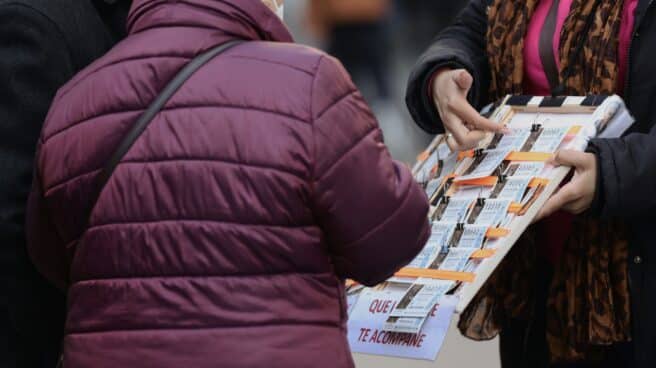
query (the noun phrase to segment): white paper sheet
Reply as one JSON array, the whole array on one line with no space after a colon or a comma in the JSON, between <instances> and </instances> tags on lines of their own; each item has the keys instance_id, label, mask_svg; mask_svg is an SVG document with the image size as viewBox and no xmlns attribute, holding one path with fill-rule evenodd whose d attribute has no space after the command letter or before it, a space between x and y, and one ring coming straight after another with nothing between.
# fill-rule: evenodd
<instances>
[{"instance_id":1,"label":"white paper sheet","mask_svg":"<svg viewBox=\"0 0 656 368\"><path fill-rule=\"evenodd\" d=\"M391 287L385 294L374 294L368 293L362 295L348 323L348 340L352 351L358 353L427 360L432 361L436 359L450 325L458 299L454 297L445 297L441 299L440 304L431 311L419 334L407 334L384 331L383 326L390 313L376 312L382 308L377 308L380 303L396 303L402 296L405 289Z\"/></svg>"}]
</instances>

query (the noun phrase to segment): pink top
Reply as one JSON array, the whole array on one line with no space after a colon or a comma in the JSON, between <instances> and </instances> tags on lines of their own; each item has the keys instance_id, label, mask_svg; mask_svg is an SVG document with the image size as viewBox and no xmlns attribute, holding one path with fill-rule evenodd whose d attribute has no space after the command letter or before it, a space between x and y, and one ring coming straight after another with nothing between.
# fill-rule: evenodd
<instances>
[{"instance_id":1,"label":"pink top","mask_svg":"<svg viewBox=\"0 0 656 368\"><path fill-rule=\"evenodd\" d=\"M529 23L523 52L525 73L524 86L524 93L531 95L549 95L551 89L540 58L539 49L539 40L541 31L549 10L553 4L553 0L542 0L538 4ZM622 94L626 75L628 60L628 53L634 21L634 15L638 0L625 0L619 38L618 56L619 64L618 83L617 92ZM565 20L570 10L573 0L561 0L558 9L555 34L553 38L553 50L556 60L556 65L560 68L559 48L561 31Z\"/></svg>"},{"instance_id":2,"label":"pink top","mask_svg":"<svg viewBox=\"0 0 656 368\"><path fill-rule=\"evenodd\" d=\"M524 60L524 93L531 95L549 95L551 90L548 80L543 67L539 52L539 44L540 34L546 18L554 0L541 0L538 5L529 23L523 52ZM571 232L574 215L561 211L546 219L538 225L541 254L554 264L560 257L565 242ZM619 37L618 55L619 67L616 92L622 95L625 82L628 64L628 54L634 22L634 15L638 0L625 0ZM570 10L573 0L561 0L558 6L555 34L553 38L553 52L556 59L556 65L560 70L559 53L560 35L565 20Z\"/></svg>"}]
</instances>

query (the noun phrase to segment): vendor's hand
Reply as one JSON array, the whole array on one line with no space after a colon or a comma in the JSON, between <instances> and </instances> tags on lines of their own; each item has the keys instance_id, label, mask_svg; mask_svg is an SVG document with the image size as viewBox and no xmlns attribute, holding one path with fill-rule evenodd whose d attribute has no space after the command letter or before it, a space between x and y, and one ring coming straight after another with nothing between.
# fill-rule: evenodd
<instances>
[{"instance_id":1,"label":"vendor's hand","mask_svg":"<svg viewBox=\"0 0 656 368\"><path fill-rule=\"evenodd\" d=\"M452 151L460 151L474 148L484 137L486 131L496 132L504 131L503 127L481 116L468 102L467 95L473 83L473 77L464 69L441 69L436 74L432 88L432 96L445 129L448 135L447 142Z\"/></svg>"},{"instance_id":2,"label":"vendor's hand","mask_svg":"<svg viewBox=\"0 0 656 368\"><path fill-rule=\"evenodd\" d=\"M537 221L546 217L559 210L563 210L575 214L579 214L589 209L593 201L595 193L597 180L597 159L595 154L569 150L561 150L553 158L552 163L557 166L571 166L574 170L574 175L569 183L560 188L546 203L539 213L535 220Z\"/></svg>"}]
</instances>

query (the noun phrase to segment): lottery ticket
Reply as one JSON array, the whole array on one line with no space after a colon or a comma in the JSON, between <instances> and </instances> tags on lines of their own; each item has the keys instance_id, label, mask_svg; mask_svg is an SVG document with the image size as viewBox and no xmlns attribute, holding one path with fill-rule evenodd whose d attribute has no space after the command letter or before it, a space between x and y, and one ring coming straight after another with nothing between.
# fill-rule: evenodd
<instances>
[{"instance_id":1,"label":"lottery ticket","mask_svg":"<svg viewBox=\"0 0 656 368\"><path fill-rule=\"evenodd\" d=\"M488 146L488 149L496 149L519 150L523 146L529 137L531 133L530 129L526 128L527 129L511 129L509 134L505 134L497 133L491 142Z\"/></svg>"},{"instance_id":2,"label":"lottery ticket","mask_svg":"<svg viewBox=\"0 0 656 368\"><path fill-rule=\"evenodd\" d=\"M425 188L425 192L428 198L432 198L432 197L439 188L441 184L441 180L438 178L439 179L435 179L428 181Z\"/></svg>"},{"instance_id":3,"label":"lottery ticket","mask_svg":"<svg viewBox=\"0 0 656 368\"><path fill-rule=\"evenodd\" d=\"M474 224L478 225L482 225L490 227L494 227L498 225L505 217L507 213L511 203L511 199L489 199L485 201L483 209L476 219Z\"/></svg>"},{"instance_id":4,"label":"lottery ticket","mask_svg":"<svg viewBox=\"0 0 656 368\"><path fill-rule=\"evenodd\" d=\"M430 181L433 179L441 179L455 170L457 163L457 153L452 153L446 144L438 146L436 150L432 152L426 160L421 166L419 170L415 176L418 182L423 183Z\"/></svg>"},{"instance_id":5,"label":"lottery ticket","mask_svg":"<svg viewBox=\"0 0 656 368\"><path fill-rule=\"evenodd\" d=\"M431 235L423 249L419 254L407 267L419 268L423 268L427 267L437 254L446 244L451 237L456 227L455 223L434 222L431 227L432 231Z\"/></svg>"},{"instance_id":6,"label":"lottery ticket","mask_svg":"<svg viewBox=\"0 0 656 368\"><path fill-rule=\"evenodd\" d=\"M511 163L505 171L503 175L510 176L516 176L535 177L540 175L545 166L545 164L541 162L520 162L518 163Z\"/></svg>"},{"instance_id":7,"label":"lottery ticket","mask_svg":"<svg viewBox=\"0 0 656 368\"><path fill-rule=\"evenodd\" d=\"M511 228L511 224L514 219L516 218L515 214L509 213L508 213L503 219L498 226L498 227L503 228L507 228L505 229Z\"/></svg>"},{"instance_id":8,"label":"lottery ticket","mask_svg":"<svg viewBox=\"0 0 656 368\"><path fill-rule=\"evenodd\" d=\"M437 148L436 150L439 157L440 158L444 158L450 156L452 153L450 149L446 143L441 143Z\"/></svg>"},{"instance_id":9,"label":"lottery ticket","mask_svg":"<svg viewBox=\"0 0 656 368\"><path fill-rule=\"evenodd\" d=\"M390 316L397 317L425 317L439 300L444 295L454 286L455 282L446 280L442 280L422 278L418 278L414 284L409 287L407 291L392 311Z\"/></svg>"},{"instance_id":10,"label":"lottery ticket","mask_svg":"<svg viewBox=\"0 0 656 368\"><path fill-rule=\"evenodd\" d=\"M416 175L417 182L423 183L429 181L432 175L431 174L435 169L439 163L439 159L437 153L438 152L433 152L426 160L422 165Z\"/></svg>"},{"instance_id":11,"label":"lottery ticket","mask_svg":"<svg viewBox=\"0 0 656 368\"><path fill-rule=\"evenodd\" d=\"M489 225L465 225L456 245L457 248L468 249L479 249L481 248L487 232Z\"/></svg>"},{"instance_id":12,"label":"lottery ticket","mask_svg":"<svg viewBox=\"0 0 656 368\"><path fill-rule=\"evenodd\" d=\"M485 198L489 197L491 192L494 187L490 186L477 186L463 185L459 185L450 197L455 198L468 198L472 199L481 198Z\"/></svg>"},{"instance_id":13,"label":"lottery ticket","mask_svg":"<svg viewBox=\"0 0 656 368\"><path fill-rule=\"evenodd\" d=\"M535 195L538 189L538 187L532 187L534 188L530 188L527 193L523 200L521 201L521 205L523 206L527 204Z\"/></svg>"},{"instance_id":14,"label":"lottery ticket","mask_svg":"<svg viewBox=\"0 0 656 368\"><path fill-rule=\"evenodd\" d=\"M470 273L475 272L476 268L480 265L481 261L482 260L474 259L470 259L465 266L463 270L463 272L468 272Z\"/></svg>"},{"instance_id":15,"label":"lottery ticket","mask_svg":"<svg viewBox=\"0 0 656 368\"><path fill-rule=\"evenodd\" d=\"M439 204L435 214L435 218L437 221L455 223L461 222L465 217L470 206L473 201L472 198L445 198Z\"/></svg>"},{"instance_id":16,"label":"lottery ticket","mask_svg":"<svg viewBox=\"0 0 656 368\"><path fill-rule=\"evenodd\" d=\"M440 175L441 179L442 178L454 172L456 168L458 162L457 160L458 154L456 153L450 153L449 155L445 157L442 161L442 169Z\"/></svg>"},{"instance_id":17,"label":"lottery ticket","mask_svg":"<svg viewBox=\"0 0 656 368\"><path fill-rule=\"evenodd\" d=\"M484 151L475 157L470 167L466 170L462 176L455 179L458 181L476 179L492 175L497 168L502 164L510 151L506 149L499 149L497 150L490 150Z\"/></svg>"},{"instance_id":18,"label":"lottery ticket","mask_svg":"<svg viewBox=\"0 0 656 368\"><path fill-rule=\"evenodd\" d=\"M509 177L503 181L499 181L492 192L489 198L505 199L510 200L514 202L521 202L521 201L532 178L530 177Z\"/></svg>"},{"instance_id":19,"label":"lottery ticket","mask_svg":"<svg viewBox=\"0 0 656 368\"><path fill-rule=\"evenodd\" d=\"M463 270L470 257L474 250L475 249L465 247L461 248L457 247L449 250L448 254L438 269L448 271L455 271L459 272Z\"/></svg>"},{"instance_id":20,"label":"lottery ticket","mask_svg":"<svg viewBox=\"0 0 656 368\"><path fill-rule=\"evenodd\" d=\"M569 127L548 127L543 129L541 133L531 148L531 152L544 152L551 153L555 152L560 145L567 134Z\"/></svg>"},{"instance_id":21,"label":"lottery ticket","mask_svg":"<svg viewBox=\"0 0 656 368\"><path fill-rule=\"evenodd\" d=\"M439 269L442 263L448 255L450 247L448 246L443 246L431 261L428 267L429 269L433 269L435 270ZM456 233L460 232L463 230L456 229L454 233L454 237Z\"/></svg>"},{"instance_id":22,"label":"lottery ticket","mask_svg":"<svg viewBox=\"0 0 656 368\"><path fill-rule=\"evenodd\" d=\"M428 314L427 312L426 316L420 317L404 317L392 316L388 317L388 318L383 326L383 331L388 331L402 333L416 334L420 332L423 325L426 320Z\"/></svg>"}]
</instances>

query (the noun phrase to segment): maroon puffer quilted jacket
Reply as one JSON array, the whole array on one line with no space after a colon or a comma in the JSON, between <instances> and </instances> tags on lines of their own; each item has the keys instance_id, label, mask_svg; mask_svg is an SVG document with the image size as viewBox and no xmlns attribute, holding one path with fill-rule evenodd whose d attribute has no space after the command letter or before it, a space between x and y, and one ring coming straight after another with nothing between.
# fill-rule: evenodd
<instances>
[{"instance_id":1,"label":"maroon puffer quilted jacket","mask_svg":"<svg viewBox=\"0 0 656 368\"><path fill-rule=\"evenodd\" d=\"M374 117L338 61L316 50L291 44L291 36L276 16L258 0L135 0L129 19L129 37L59 91L42 133L37 164L40 194L33 192L28 220L31 257L50 280L68 289L69 304L64 345L65 368L78 367L349 367L353 365L345 335L344 277L376 285L418 254L429 234L426 197L412 179L407 168L391 160ZM180 69L201 52L233 38L249 40L208 63L181 88L127 154L102 193L89 221L91 227L80 237L94 179L131 124Z\"/></svg>"}]
</instances>

